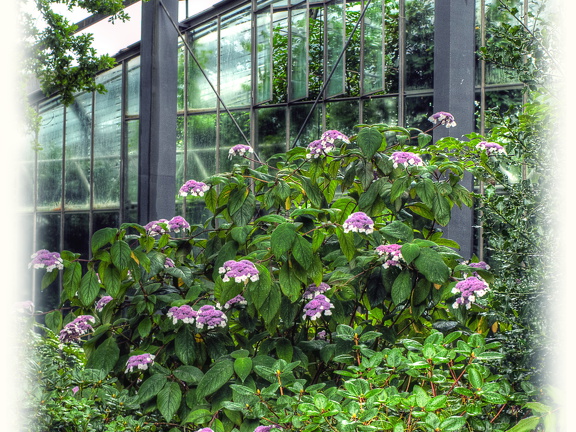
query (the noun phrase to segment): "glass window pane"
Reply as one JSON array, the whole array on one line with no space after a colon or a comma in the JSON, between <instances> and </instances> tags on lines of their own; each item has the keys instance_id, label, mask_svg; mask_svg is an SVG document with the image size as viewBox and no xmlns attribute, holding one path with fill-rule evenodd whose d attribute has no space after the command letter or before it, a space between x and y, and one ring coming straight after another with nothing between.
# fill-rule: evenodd
<instances>
[{"instance_id":1,"label":"glass window pane","mask_svg":"<svg viewBox=\"0 0 576 432\"><path fill-rule=\"evenodd\" d=\"M406 89L420 89L433 88L434 39L434 8L435 4L434 0L406 0Z\"/></svg>"},{"instance_id":2,"label":"glass window pane","mask_svg":"<svg viewBox=\"0 0 576 432\"><path fill-rule=\"evenodd\" d=\"M107 212L101 213L96 211L93 216L93 227L92 231L93 233L103 228L112 227L119 227L120 223L119 214L118 212Z\"/></svg>"},{"instance_id":3,"label":"glass window pane","mask_svg":"<svg viewBox=\"0 0 576 432\"><path fill-rule=\"evenodd\" d=\"M203 115L194 115L188 117L188 141L186 157L186 172L185 176L186 180L193 179L197 181L201 181L215 174L216 174L216 114L207 114Z\"/></svg>"},{"instance_id":4,"label":"glass window pane","mask_svg":"<svg viewBox=\"0 0 576 432\"><path fill-rule=\"evenodd\" d=\"M257 17L256 41L257 51L257 56L256 85L257 90L255 103L257 104L268 101L272 98L272 48L273 44L272 35L272 18L271 9L261 12Z\"/></svg>"},{"instance_id":5,"label":"glass window pane","mask_svg":"<svg viewBox=\"0 0 576 432\"><path fill-rule=\"evenodd\" d=\"M385 98L374 98L364 101L363 112L363 123L369 124L384 123L390 125L398 125L398 97L387 97Z\"/></svg>"},{"instance_id":6,"label":"glass window pane","mask_svg":"<svg viewBox=\"0 0 576 432\"><path fill-rule=\"evenodd\" d=\"M125 202L124 204L126 213L133 209L136 210L138 201L138 161L139 139L139 120L126 121L126 127L127 161L125 161L126 168L126 183ZM133 222L136 220L130 219L126 219L125 222Z\"/></svg>"},{"instance_id":7,"label":"glass window pane","mask_svg":"<svg viewBox=\"0 0 576 432\"><path fill-rule=\"evenodd\" d=\"M122 106L121 100L122 88L122 67L118 67L97 77L97 82L105 85L107 93L95 95L94 122L94 208L102 208L119 207L120 191L120 170Z\"/></svg>"},{"instance_id":8,"label":"glass window pane","mask_svg":"<svg viewBox=\"0 0 576 432\"><path fill-rule=\"evenodd\" d=\"M433 96L421 96L419 97L412 97L406 98L405 105L405 110L406 116L404 124L408 127L414 127L425 131L429 129L434 125L427 119L433 112Z\"/></svg>"},{"instance_id":9,"label":"glass window pane","mask_svg":"<svg viewBox=\"0 0 576 432\"><path fill-rule=\"evenodd\" d=\"M291 28L290 44L289 53L291 74L290 75L290 100L294 100L306 98L308 94L308 16L306 8L292 10L290 22Z\"/></svg>"},{"instance_id":10,"label":"glass window pane","mask_svg":"<svg viewBox=\"0 0 576 432\"><path fill-rule=\"evenodd\" d=\"M90 205L90 178L91 174L90 167L91 149L92 117L92 93L84 93L80 95L77 95L75 100L66 110L66 130L65 153L65 209L88 209Z\"/></svg>"},{"instance_id":11,"label":"glass window pane","mask_svg":"<svg viewBox=\"0 0 576 432\"><path fill-rule=\"evenodd\" d=\"M34 209L34 195L36 180L36 152L32 145L33 137L29 141L30 145L27 145L20 149L20 160L18 173L19 177L18 188L18 199L17 203L19 212L32 212Z\"/></svg>"},{"instance_id":12,"label":"glass window pane","mask_svg":"<svg viewBox=\"0 0 576 432\"><path fill-rule=\"evenodd\" d=\"M286 116L284 107L278 108L270 108L260 109L256 111L257 119L257 150L259 155L262 160L267 160L272 156L278 153L286 151Z\"/></svg>"},{"instance_id":13,"label":"glass window pane","mask_svg":"<svg viewBox=\"0 0 576 432\"><path fill-rule=\"evenodd\" d=\"M345 66L346 62L344 56L337 62L340 55L344 49L346 36L346 23L345 4L343 0L339 0L334 3L327 5L326 29L327 39L326 54L327 52L327 63L326 80L332 72L332 76L328 84L326 91L326 96L331 97L344 93L345 73Z\"/></svg>"},{"instance_id":14,"label":"glass window pane","mask_svg":"<svg viewBox=\"0 0 576 432\"><path fill-rule=\"evenodd\" d=\"M306 147L311 142L320 138L323 132L322 117L322 106L318 104L309 118L300 135L300 138L297 139L299 133L309 112L312 107L312 104L306 104L304 105L298 105L290 107L290 139L289 144L291 148L298 146Z\"/></svg>"},{"instance_id":15,"label":"glass window pane","mask_svg":"<svg viewBox=\"0 0 576 432\"><path fill-rule=\"evenodd\" d=\"M180 44L178 48L178 60L177 83L177 107L178 111L184 110L184 89L185 85L184 78L185 68L186 48L184 44Z\"/></svg>"},{"instance_id":16,"label":"glass window pane","mask_svg":"<svg viewBox=\"0 0 576 432\"><path fill-rule=\"evenodd\" d=\"M287 77L288 71L287 67L288 63L288 16L287 12L276 12L273 16L273 65L273 103L286 103L288 94L288 81Z\"/></svg>"},{"instance_id":17,"label":"glass window pane","mask_svg":"<svg viewBox=\"0 0 576 432\"><path fill-rule=\"evenodd\" d=\"M382 0L374 0L367 10L364 19L363 27L364 29L364 46L362 50L364 57L364 64L362 69L363 81L363 94L373 93L384 89L384 12Z\"/></svg>"},{"instance_id":18,"label":"glass window pane","mask_svg":"<svg viewBox=\"0 0 576 432\"><path fill-rule=\"evenodd\" d=\"M349 136L358 132L358 129L353 128L359 123L359 102L355 100L356 101L350 101L334 102L326 104L326 129L329 130L335 129Z\"/></svg>"},{"instance_id":19,"label":"glass window pane","mask_svg":"<svg viewBox=\"0 0 576 432\"><path fill-rule=\"evenodd\" d=\"M250 105L251 99L251 52L252 48L251 33L251 17L250 6L241 10L237 10L222 19L220 38L220 95L225 104L229 107Z\"/></svg>"},{"instance_id":20,"label":"glass window pane","mask_svg":"<svg viewBox=\"0 0 576 432\"><path fill-rule=\"evenodd\" d=\"M189 58L188 73L188 104L190 109L201 108L216 108L217 99L208 81L216 88L217 84L218 58L218 34L215 21L205 26L197 29L189 33L189 44L197 61L208 78L207 80L193 58Z\"/></svg>"},{"instance_id":21,"label":"glass window pane","mask_svg":"<svg viewBox=\"0 0 576 432\"><path fill-rule=\"evenodd\" d=\"M385 2L384 26L385 62L385 86L386 93L398 93L399 91L399 31L399 2L395 1L389 2Z\"/></svg>"},{"instance_id":22,"label":"glass window pane","mask_svg":"<svg viewBox=\"0 0 576 432\"><path fill-rule=\"evenodd\" d=\"M127 98L126 105L127 115L139 115L140 91L140 57L136 57L136 58L129 60L127 64L127 90L126 94Z\"/></svg>"},{"instance_id":23,"label":"glass window pane","mask_svg":"<svg viewBox=\"0 0 576 432\"><path fill-rule=\"evenodd\" d=\"M62 169L63 147L63 131L64 111L63 106L55 100L51 100L40 108L41 121L38 140L41 148L37 153L38 164L37 197L37 206L38 210L60 210L62 205Z\"/></svg>"},{"instance_id":24,"label":"glass window pane","mask_svg":"<svg viewBox=\"0 0 576 432\"><path fill-rule=\"evenodd\" d=\"M89 227L89 213L72 213L64 215L64 224L65 228L64 233L64 249L78 253L80 253L82 259L88 259L90 250L89 245L90 232Z\"/></svg>"}]
</instances>

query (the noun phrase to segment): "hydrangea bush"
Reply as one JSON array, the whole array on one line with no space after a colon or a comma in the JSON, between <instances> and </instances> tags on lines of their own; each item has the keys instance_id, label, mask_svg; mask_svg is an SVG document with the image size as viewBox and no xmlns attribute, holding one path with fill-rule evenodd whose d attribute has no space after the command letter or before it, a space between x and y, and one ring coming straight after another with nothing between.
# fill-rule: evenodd
<instances>
[{"instance_id":1,"label":"hydrangea bush","mask_svg":"<svg viewBox=\"0 0 576 432\"><path fill-rule=\"evenodd\" d=\"M478 332L486 334L492 323L484 323L492 277L485 267L467 263L472 258L459 255L457 242L444 238L439 228L448 224L453 206L472 206L471 194L460 183L465 173L474 167L481 136L466 143L450 138L432 144L428 131L381 124L359 126L357 135L349 137L337 131L327 131L316 144L274 156L275 166L260 161L253 149L243 145L231 147L229 157L241 159L231 170L200 181L191 179L181 188L196 201L202 200L211 215L203 224L190 224L179 216L142 225L132 223L96 231L91 240L92 257L83 268L76 253L62 250L63 275L62 310L48 313L45 323L57 333L74 326L80 317L91 316L90 326L61 342L82 345L90 367L116 377L120 388L130 389L144 412L159 412L165 421L158 430L202 430L251 432L278 428L288 430L415 430L501 430L514 421L517 396L502 378L493 374L488 364L499 360L498 346L487 344ZM455 127L454 117L448 113L430 116L436 127ZM43 286L55 279L47 272ZM471 154L455 161L453 155Z\"/></svg>"}]
</instances>

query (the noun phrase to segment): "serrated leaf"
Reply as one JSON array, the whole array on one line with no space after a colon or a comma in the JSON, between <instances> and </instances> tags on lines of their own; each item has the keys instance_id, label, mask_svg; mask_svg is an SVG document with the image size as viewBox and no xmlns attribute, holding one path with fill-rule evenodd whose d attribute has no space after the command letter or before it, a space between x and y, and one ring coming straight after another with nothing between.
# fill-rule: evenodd
<instances>
[{"instance_id":1,"label":"serrated leaf","mask_svg":"<svg viewBox=\"0 0 576 432\"><path fill-rule=\"evenodd\" d=\"M196 395L197 399L201 399L212 394L218 390L231 379L234 373L234 368L232 360L223 360L213 364L211 368L207 371L198 384Z\"/></svg>"},{"instance_id":2,"label":"serrated leaf","mask_svg":"<svg viewBox=\"0 0 576 432\"><path fill-rule=\"evenodd\" d=\"M98 369L107 373L111 371L114 367L119 358L120 350L114 337L109 337L102 343L98 347L90 356L87 361L86 368L93 369Z\"/></svg>"},{"instance_id":3,"label":"serrated leaf","mask_svg":"<svg viewBox=\"0 0 576 432\"><path fill-rule=\"evenodd\" d=\"M312 245L305 239L301 236L297 235L294 242L292 250L292 254L294 258L304 269L308 270L312 263L313 254L312 249Z\"/></svg>"},{"instance_id":4,"label":"serrated leaf","mask_svg":"<svg viewBox=\"0 0 576 432\"><path fill-rule=\"evenodd\" d=\"M402 245L401 249L401 253L404 260L407 264L410 264L420 253L420 248L417 244L407 243Z\"/></svg>"},{"instance_id":5,"label":"serrated leaf","mask_svg":"<svg viewBox=\"0 0 576 432\"><path fill-rule=\"evenodd\" d=\"M118 269L112 266L107 266L100 274L101 279L105 289L108 294L113 297L116 298L120 292L121 284L120 273Z\"/></svg>"},{"instance_id":6,"label":"serrated leaf","mask_svg":"<svg viewBox=\"0 0 576 432\"><path fill-rule=\"evenodd\" d=\"M540 422L540 417L531 416L531 417L525 418L521 420L514 426L505 432L531 432L537 427Z\"/></svg>"},{"instance_id":7,"label":"serrated leaf","mask_svg":"<svg viewBox=\"0 0 576 432\"><path fill-rule=\"evenodd\" d=\"M286 222L281 224L276 227L272 233L271 238L271 249L273 254L279 259L289 251L292 247L298 235L296 232L296 229L293 223Z\"/></svg>"},{"instance_id":8,"label":"serrated leaf","mask_svg":"<svg viewBox=\"0 0 576 432\"><path fill-rule=\"evenodd\" d=\"M118 233L118 230L115 228L102 228L94 233L91 240L91 249L93 254L102 247L109 243L113 242L112 241Z\"/></svg>"},{"instance_id":9,"label":"serrated leaf","mask_svg":"<svg viewBox=\"0 0 576 432\"><path fill-rule=\"evenodd\" d=\"M482 385L483 385L483 381L481 373L478 371L474 365L470 365L467 367L468 379L469 381L472 386L477 389L481 389Z\"/></svg>"},{"instance_id":10,"label":"serrated leaf","mask_svg":"<svg viewBox=\"0 0 576 432\"><path fill-rule=\"evenodd\" d=\"M242 205L232 216L233 222L238 226L243 226L248 224L251 220L254 215L256 199L252 193L249 193Z\"/></svg>"},{"instance_id":11,"label":"serrated leaf","mask_svg":"<svg viewBox=\"0 0 576 432\"><path fill-rule=\"evenodd\" d=\"M185 366L181 366L173 372L174 376L179 379L189 384L196 384L200 381L204 374L201 370L194 366L189 366L183 365Z\"/></svg>"},{"instance_id":12,"label":"serrated leaf","mask_svg":"<svg viewBox=\"0 0 576 432\"><path fill-rule=\"evenodd\" d=\"M128 267L128 265L131 260L131 250L129 245L123 240L119 240L112 245L110 251L112 262L118 269L124 269Z\"/></svg>"},{"instance_id":13,"label":"serrated leaf","mask_svg":"<svg viewBox=\"0 0 576 432\"><path fill-rule=\"evenodd\" d=\"M239 358L235 359L234 364L234 371L239 378L244 382L249 375L252 370L252 359L248 357Z\"/></svg>"},{"instance_id":14,"label":"serrated leaf","mask_svg":"<svg viewBox=\"0 0 576 432\"><path fill-rule=\"evenodd\" d=\"M167 377L163 374L158 373L153 375L152 375L142 383L138 392L138 402L143 403L149 400L157 395L167 382Z\"/></svg>"},{"instance_id":15,"label":"serrated leaf","mask_svg":"<svg viewBox=\"0 0 576 432\"><path fill-rule=\"evenodd\" d=\"M445 226L448 224L451 218L451 213L450 204L447 200L438 190L433 199L431 209L434 214L436 220L440 225Z\"/></svg>"},{"instance_id":16,"label":"serrated leaf","mask_svg":"<svg viewBox=\"0 0 576 432\"><path fill-rule=\"evenodd\" d=\"M52 272L47 272L43 275L41 283L41 290L45 289L49 286L55 281L59 274L59 271L55 270L50 271Z\"/></svg>"},{"instance_id":17,"label":"serrated leaf","mask_svg":"<svg viewBox=\"0 0 576 432\"><path fill-rule=\"evenodd\" d=\"M452 416L442 421L439 428L441 431L446 432L461 431L464 427L466 423L466 418L458 416Z\"/></svg>"},{"instance_id":18,"label":"serrated leaf","mask_svg":"<svg viewBox=\"0 0 576 432\"><path fill-rule=\"evenodd\" d=\"M281 268L279 274L279 283L283 294L290 299L291 302L294 302L300 298L301 292L301 283L297 277L291 272L289 263L285 263Z\"/></svg>"},{"instance_id":19,"label":"serrated leaf","mask_svg":"<svg viewBox=\"0 0 576 432\"><path fill-rule=\"evenodd\" d=\"M548 413L552 411L552 407L546 405L539 402L528 402L523 406L526 408L530 409L535 412L538 413Z\"/></svg>"},{"instance_id":20,"label":"serrated leaf","mask_svg":"<svg viewBox=\"0 0 576 432\"><path fill-rule=\"evenodd\" d=\"M149 335L152 325L150 317L145 317L138 325L138 332L140 336L140 337L144 338Z\"/></svg>"},{"instance_id":21,"label":"serrated leaf","mask_svg":"<svg viewBox=\"0 0 576 432\"><path fill-rule=\"evenodd\" d=\"M81 302L84 306L91 306L94 302L100 290L100 286L98 280L98 276L95 271L90 270L82 277L79 290L79 298Z\"/></svg>"},{"instance_id":22,"label":"serrated leaf","mask_svg":"<svg viewBox=\"0 0 576 432\"><path fill-rule=\"evenodd\" d=\"M255 265L259 272L259 280L256 282L250 282L247 286L248 291L250 295L250 299L257 309L259 310L262 305L267 299L272 286L271 277L269 272L267 268L259 264L255 264Z\"/></svg>"},{"instance_id":23,"label":"serrated leaf","mask_svg":"<svg viewBox=\"0 0 576 432\"><path fill-rule=\"evenodd\" d=\"M175 352L178 358L185 364L189 364L194 362L196 358L195 339L194 335L190 327L186 325L180 328L175 338Z\"/></svg>"},{"instance_id":24,"label":"serrated leaf","mask_svg":"<svg viewBox=\"0 0 576 432\"><path fill-rule=\"evenodd\" d=\"M353 259L356 253L356 249L354 245L354 237L353 233L344 233L343 229L339 227L335 229L341 250L345 257L350 261Z\"/></svg>"},{"instance_id":25,"label":"serrated leaf","mask_svg":"<svg viewBox=\"0 0 576 432\"><path fill-rule=\"evenodd\" d=\"M242 188L236 188L232 190L229 196L228 205L228 211L231 216L238 212L243 205L248 196L250 192L249 188L246 187Z\"/></svg>"},{"instance_id":26,"label":"serrated leaf","mask_svg":"<svg viewBox=\"0 0 576 432\"><path fill-rule=\"evenodd\" d=\"M367 159L371 159L378 150L383 142L383 138L382 134L373 128L362 128L359 132L357 136L356 142L361 150L363 154Z\"/></svg>"},{"instance_id":27,"label":"serrated leaf","mask_svg":"<svg viewBox=\"0 0 576 432\"><path fill-rule=\"evenodd\" d=\"M196 409L198 410L193 410L187 415L185 419L182 423L185 424L187 423L202 424L206 423L212 419L213 414L209 411L205 409Z\"/></svg>"},{"instance_id":28,"label":"serrated leaf","mask_svg":"<svg viewBox=\"0 0 576 432\"><path fill-rule=\"evenodd\" d=\"M393 284L391 293L392 297L392 301L397 305L408 299L412 290L412 281L411 272L405 269L397 276Z\"/></svg>"},{"instance_id":29,"label":"serrated leaf","mask_svg":"<svg viewBox=\"0 0 576 432\"><path fill-rule=\"evenodd\" d=\"M46 314L45 319L45 323L47 327L55 333L57 333L61 330L63 321L61 312L59 310L55 310Z\"/></svg>"},{"instance_id":30,"label":"serrated leaf","mask_svg":"<svg viewBox=\"0 0 576 432\"><path fill-rule=\"evenodd\" d=\"M216 211L218 200L218 195L215 188L211 188L205 193L204 197L204 201L208 210L209 210L213 213L217 212Z\"/></svg>"},{"instance_id":31,"label":"serrated leaf","mask_svg":"<svg viewBox=\"0 0 576 432\"><path fill-rule=\"evenodd\" d=\"M158 409L167 422L171 421L174 415L179 408L181 403L182 397L182 393L179 384L175 382L167 382L158 394L157 399L157 403Z\"/></svg>"},{"instance_id":32,"label":"serrated leaf","mask_svg":"<svg viewBox=\"0 0 576 432\"><path fill-rule=\"evenodd\" d=\"M79 288L82 276L82 270L80 262L73 262L64 269L63 280L63 286L66 293L69 299L73 298L75 294Z\"/></svg>"},{"instance_id":33,"label":"serrated leaf","mask_svg":"<svg viewBox=\"0 0 576 432\"><path fill-rule=\"evenodd\" d=\"M410 177L403 177L396 180L392 185L390 195L390 199L392 202L401 197L404 192L410 187L412 181Z\"/></svg>"},{"instance_id":34,"label":"serrated leaf","mask_svg":"<svg viewBox=\"0 0 576 432\"><path fill-rule=\"evenodd\" d=\"M399 221L394 221L381 229L380 228L380 233L381 233L388 237L394 242L398 240L401 240L405 242L411 242L413 239L413 232L411 228L407 225Z\"/></svg>"},{"instance_id":35,"label":"serrated leaf","mask_svg":"<svg viewBox=\"0 0 576 432\"><path fill-rule=\"evenodd\" d=\"M425 276L427 280L435 284L442 284L447 281L450 274L450 270L438 253L431 249L427 248L422 248L418 257L414 261L416 268Z\"/></svg>"}]
</instances>

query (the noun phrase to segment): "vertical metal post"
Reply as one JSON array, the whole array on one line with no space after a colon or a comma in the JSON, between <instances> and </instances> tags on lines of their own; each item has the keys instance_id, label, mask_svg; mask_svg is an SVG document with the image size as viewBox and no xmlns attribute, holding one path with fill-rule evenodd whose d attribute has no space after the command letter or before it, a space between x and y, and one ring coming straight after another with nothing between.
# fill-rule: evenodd
<instances>
[{"instance_id":1,"label":"vertical metal post","mask_svg":"<svg viewBox=\"0 0 576 432\"><path fill-rule=\"evenodd\" d=\"M461 139L464 134L470 133L475 130L474 108L475 92L475 0L435 0L434 68L434 112L443 111L449 112L455 116L457 126L453 128L438 127L434 131L434 141L447 136L452 136ZM473 252L473 210L464 207L460 210L456 205L452 211L452 220L444 230L446 237L457 241L460 245L460 253L465 258L469 258ZM465 176L463 186L470 190L473 185L473 177Z\"/></svg>"},{"instance_id":2,"label":"vertical metal post","mask_svg":"<svg viewBox=\"0 0 576 432\"><path fill-rule=\"evenodd\" d=\"M139 156L138 193L138 221L142 224L161 218L171 218L175 212L175 193L177 109L177 75L178 65L177 34L166 13L161 6L162 1L172 18L177 19L178 13L178 0L152 0L142 3L141 77L140 94Z\"/></svg>"}]
</instances>

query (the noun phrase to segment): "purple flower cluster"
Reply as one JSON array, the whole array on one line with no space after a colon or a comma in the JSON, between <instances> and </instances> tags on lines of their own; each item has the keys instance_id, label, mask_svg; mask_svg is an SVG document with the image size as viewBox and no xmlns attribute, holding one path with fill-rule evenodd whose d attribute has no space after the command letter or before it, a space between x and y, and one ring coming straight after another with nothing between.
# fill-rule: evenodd
<instances>
[{"instance_id":1,"label":"purple flower cluster","mask_svg":"<svg viewBox=\"0 0 576 432\"><path fill-rule=\"evenodd\" d=\"M327 334L325 330L322 330L317 333L315 337L316 340L326 340L326 338Z\"/></svg>"},{"instance_id":2,"label":"purple flower cluster","mask_svg":"<svg viewBox=\"0 0 576 432\"><path fill-rule=\"evenodd\" d=\"M209 305L203 305L199 310L197 314L196 321L196 325L198 329L203 329L205 325L208 330L218 327L226 327L227 323L227 318L223 311L217 309L213 306Z\"/></svg>"},{"instance_id":3,"label":"purple flower cluster","mask_svg":"<svg viewBox=\"0 0 576 432\"><path fill-rule=\"evenodd\" d=\"M396 244L391 244L389 245L383 245L379 246L375 249L380 256L386 256L386 262L382 265L386 269L391 266L402 267L399 261L403 259L401 252L402 245Z\"/></svg>"},{"instance_id":4,"label":"purple flower cluster","mask_svg":"<svg viewBox=\"0 0 576 432\"><path fill-rule=\"evenodd\" d=\"M489 287L487 283L477 277L467 277L465 280L458 282L452 290L452 293L457 294L461 294L461 297L457 298L452 308L457 308L461 305L465 305L466 309L470 309L471 305L475 302L476 298L484 296L489 289Z\"/></svg>"},{"instance_id":5,"label":"purple flower cluster","mask_svg":"<svg viewBox=\"0 0 576 432\"><path fill-rule=\"evenodd\" d=\"M219 268L219 273L224 275L222 279L224 282L228 282L233 277L236 283L244 282L246 284L250 280L255 282L259 279L259 275L257 269L253 263L247 260L243 260L239 261L229 260L224 263L222 267Z\"/></svg>"},{"instance_id":6,"label":"purple flower cluster","mask_svg":"<svg viewBox=\"0 0 576 432\"><path fill-rule=\"evenodd\" d=\"M134 369L145 370L154 363L155 356L146 352L145 354L137 355L129 357L126 367L125 373L132 372Z\"/></svg>"},{"instance_id":7,"label":"purple flower cluster","mask_svg":"<svg viewBox=\"0 0 576 432\"><path fill-rule=\"evenodd\" d=\"M17 312L22 314L31 315L34 313L34 308L35 310L34 304L31 300L29 300L25 301L16 303L15 307Z\"/></svg>"},{"instance_id":8,"label":"purple flower cluster","mask_svg":"<svg viewBox=\"0 0 576 432\"><path fill-rule=\"evenodd\" d=\"M345 233L352 232L357 232L369 234L373 233L374 229L374 223L371 218L362 212L357 212L350 215L344 223L343 226Z\"/></svg>"},{"instance_id":9,"label":"purple flower cluster","mask_svg":"<svg viewBox=\"0 0 576 432\"><path fill-rule=\"evenodd\" d=\"M66 343L78 339L85 334L93 330L92 326L88 322L95 323L95 317L88 315L81 315L76 318L72 321L64 326L59 335L59 339L62 343Z\"/></svg>"},{"instance_id":10,"label":"purple flower cluster","mask_svg":"<svg viewBox=\"0 0 576 432\"><path fill-rule=\"evenodd\" d=\"M247 153L253 153L253 149L249 146L247 145L240 144L233 146L229 151L229 159L232 159L232 157L237 156L243 156Z\"/></svg>"},{"instance_id":11,"label":"purple flower cluster","mask_svg":"<svg viewBox=\"0 0 576 432\"><path fill-rule=\"evenodd\" d=\"M178 234L181 230L184 231L190 228L189 224L183 217L179 216L175 216L170 220L165 219L161 219L156 221L152 221L144 226L148 235L153 236L165 234L172 230Z\"/></svg>"},{"instance_id":12,"label":"purple flower cluster","mask_svg":"<svg viewBox=\"0 0 576 432\"><path fill-rule=\"evenodd\" d=\"M254 432L270 432L272 428L273 429L278 428L275 426L259 426L255 428Z\"/></svg>"},{"instance_id":13,"label":"purple flower cluster","mask_svg":"<svg viewBox=\"0 0 576 432\"><path fill-rule=\"evenodd\" d=\"M215 432L210 428L203 428L197 431L195 432Z\"/></svg>"},{"instance_id":14,"label":"purple flower cluster","mask_svg":"<svg viewBox=\"0 0 576 432\"><path fill-rule=\"evenodd\" d=\"M314 299L307 303L304 307L304 312L303 319L308 317L312 320L316 320L323 314L327 316L331 315L331 308L334 308L334 305L330 303L329 299L322 294L318 294Z\"/></svg>"},{"instance_id":15,"label":"purple flower cluster","mask_svg":"<svg viewBox=\"0 0 576 432\"><path fill-rule=\"evenodd\" d=\"M317 286L314 284L309 285L303 295L303 298L308 299L312 299L318 295L323 294L332 288L327 284L323 282Z\"/></svg>"},{"instance_id":16,"label":"purple flower cluster","mask_svg":"<svg viewBox=\"0 0 576 432\"><path fill-rule=\"evenodd\" d=\"M306 156L308 160L312 158L317 158L324 155L325 156L332 151L335 147L334 143L336 140L340 140L346 143L350 143L349 138L342 133L336 130L328 130L323 133L320 140L316 140L310 143L307 148L309 152Z\"/></svg>"},{"instance_id":17,"label":"purple flower cluster","mask_svg":"<svg viewBox=\"0 0 576 432\"><path fill-rule=\"evenodd\" d=\"M490 156L495 153L498 154L502 154L506 155L507 154L505 148L499 144L491 142L481 141L483 142L479 142L476 146L476 149L483 150L485 150L487 155Z\"/></svg>"},{"instance_id":18,"label":"purple flower cluster","mask_svg":"<svg viewBox=\"0 0 576 432\"><path fill-rule=\"evenodd\" d=\"M188 180L179 190L179 195L185 197L188 195L201 197L211 188L207 184L193 180Z\"/></svg>"},{"instance_id":19,"label":"purple flower cluster","mask_svg":"<svg viewBox=\"0 0 576 432\"><path fill-rule=\"evenodd\" d=\"M417 155L413 153L409 152L395 152L389 157L393 162L393 167L396 168L400 165L404 165L404 167L408 167L409 165L414 166L423 166L423 162L421 158Z\"/></svg>"},{"instance_id":20,"label":"purple flower cluster","mask_svg":"<svg viewBox=\"0 0 576 432\"><path fill-rule=\"evenodd\" d=\"M167 317L172 318L174 326L179 320L185 323L190 324L194 323L198 313L194 310L188 305L183 305L179 307L171 307L167 313Z\"/></svg>"},{"instance_id":21,"label":"purple flower cluster","mask_svg":"<svg viewBox=\"0 0 576 432\"><path fill-rule=\"evenodd\" d=\"M227 301L224 305L224 309L228 309L234 306L235 305L247 305L247 301L242 295L238 295L233 298Z\"/></svg>"},{"instance_id":22,"label":"purple flower cluster","mask_svg":"<svg viewBox=\"0 0 576 432\"><path fill-rule=\"evenodd\" d=\"M490 268L490 267L486 262L482 261L474 263L470 263L466 264L470 267L477 268L483 270L489 270Z\"/></svg>"},{"instance_id":23,"label":"purple flower cluster","mask_svg":"<svg viewBox=\"0 0 576 432\"><path fill-rule=\"evenodd\" d=\"M35 269L46 268L47 272L52 272L55 268L60 270L64 268L63 261L58 252L51 252L45 249L41 249L31 255L32 261L29 263L28 268L32 267Z\"/></svg>"},{"instance_id":24,"label":"purple flower cluster","mask_svg":"<svg viewBox=\"0 0 576 432\"><path fill-rule=\"evenodd\" d=\"M101 312L106 305L111 301L113 300L113 297L109 296L104 296L100 299L99 299L95 306L96 311Z\"/></svg>"},{"instance_id":25,"label":"purple flower cluster","mask_svg":"<svg viewBox=\"0 0 576 432\"><path fill-rule=\"evenodd\" d=\"M440 111L434 114L427 119L434 124L438 124L436 123L442 124L446 126L446 128L454 127L457 125L452 114L445 112Z\"/></svg>"}]
</instances>

